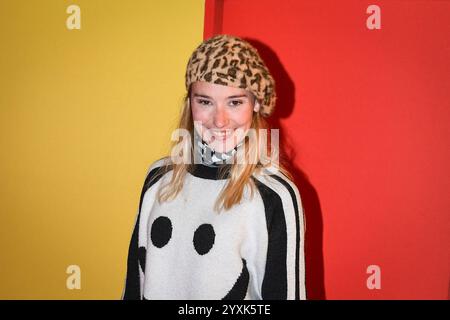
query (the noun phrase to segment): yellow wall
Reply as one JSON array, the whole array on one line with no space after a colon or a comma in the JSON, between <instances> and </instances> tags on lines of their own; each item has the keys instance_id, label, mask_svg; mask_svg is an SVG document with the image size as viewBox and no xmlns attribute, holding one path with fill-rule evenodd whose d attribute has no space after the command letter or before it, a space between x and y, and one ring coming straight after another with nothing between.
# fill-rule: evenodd
<instances>
[{"instance_id":1,"label":"yellow wall","mask_svg":"<svg viewBox=\"0 0 450 320\"><path fill-rule=\"evenodd\" d=\"M0 197L0 299L117 299L121 297L125 277L127 252L142 186L149 164L168 151L171 130L175 127L184 91L184 71L189 55L202 39L204 0L149 0L117 1L105 0L45 1L1 0L0 5L0 150L1 190ZM73 264L81 267L81 290L68 290L66 286L66 268ZM81 8L81 30L66 29L67 7L75 3Z\"/></svg>"}]
</instances>

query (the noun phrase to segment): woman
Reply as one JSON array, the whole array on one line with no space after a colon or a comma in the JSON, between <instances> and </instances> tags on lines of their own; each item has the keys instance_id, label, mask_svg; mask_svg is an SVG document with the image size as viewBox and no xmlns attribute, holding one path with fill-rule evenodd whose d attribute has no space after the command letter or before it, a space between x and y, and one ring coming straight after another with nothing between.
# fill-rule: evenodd
<instances>
[{"instance_id":1,"label":"woman","mask_svg":"<svg viewBox=\"0 0 450 320\"><path fill-rule=\"evenodd\" d=\"M218 35L202 43L193 53L188 62L186 73L187 94L179 125L180 130L173 135L177 140L170 156L158 161L150 166L141 195L138 214L129 249L127 275L123 299L306 299L304 257L304 229L303 212L299 192L284 169L276 162L277 146L273 144L267 157L264 117L268 117L274 110L276 97L274 80L255 48L242 39L227 35Z\"/></svg>"}]
</instances>

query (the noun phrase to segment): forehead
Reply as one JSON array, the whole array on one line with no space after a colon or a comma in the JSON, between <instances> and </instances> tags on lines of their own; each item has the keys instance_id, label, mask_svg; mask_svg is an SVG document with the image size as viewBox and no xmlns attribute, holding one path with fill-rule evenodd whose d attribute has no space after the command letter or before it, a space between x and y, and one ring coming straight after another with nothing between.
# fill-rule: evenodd
<instances>
[{"instance_id":1,"label":"forehead","mask_svg":"<svg viewBox=\"0 0 450 320\"><path fill-rule=\"evenodd\" d=\"M213 98L225 98L231 96L237 96L244 95L251 98L251 93L244 89L229 86L210 83L208 82L198 81L191 84L191 93L196 94L205 95L209 96Z\"/></svg>"}]
</instances>

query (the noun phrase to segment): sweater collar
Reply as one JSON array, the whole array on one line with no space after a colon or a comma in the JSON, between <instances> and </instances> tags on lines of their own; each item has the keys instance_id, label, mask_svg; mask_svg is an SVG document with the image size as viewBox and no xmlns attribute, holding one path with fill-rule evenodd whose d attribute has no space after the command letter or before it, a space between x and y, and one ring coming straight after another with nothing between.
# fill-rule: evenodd
<instances>
[{"instance_id":1,"label":"sweater collar","mask_svg":"<svg viewBox=\"0 0 450 320\"><path fill-rule=\"evenodd\" d=\"M228 178L231 168L232 164L226 164L213 166L209 166L204 164L194 164L189 167L188 171L194 176L200 178L212 180L223 180Z\"/></svg>"},{"instance_id":2,"label":"sweater collar","mask_svg":"<svg viewBox=\"0 0 450 320\"><path fill-rule=\"evenodd\" d=\"M221 153L216 151L207 144L194 129L194 157L196 157L193 164L189 167L188 171L194 176L205 179L218 180L228 179L234 158L237 154L237 150L243 146L242 140L236 147L225 153Z\"/></svg>"}]
</instances>

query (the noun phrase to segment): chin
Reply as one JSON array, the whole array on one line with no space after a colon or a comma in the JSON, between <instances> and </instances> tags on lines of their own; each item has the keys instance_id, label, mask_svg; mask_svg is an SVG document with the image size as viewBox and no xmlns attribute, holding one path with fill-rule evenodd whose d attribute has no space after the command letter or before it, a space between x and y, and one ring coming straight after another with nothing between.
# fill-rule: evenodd
<instances>
[{"instance_id":1,"label":"chin","mask_svg":"<svg viewBox=\"0 0 450 320\"><path fill-rule=\"evenodd\" d=\"M237 128L227 129L228 132L224 134L216 133L214 129L204 127L203 136L202 135L203 140L207 142L211 148L218 152L223 153L227 152L233 149L237 145L237 141L241 140L239 130L245 130L242 128Z\"/></svg>"},{"instance_id":2,"label":"chin","mask_svg":"<svg viewBox=\"0 0 450 320\"><path fill-rule=\"evenodd\" d=\"M213 141L210 145L210 147L214 149L216 151L221 153L225 153L233 149L236 145L236 144L230 141Z\"/></svg>"}]
</instances>

